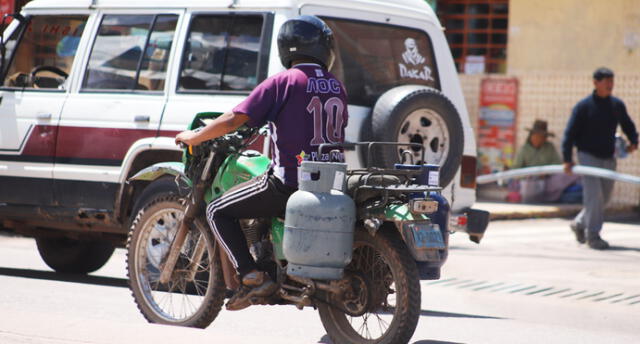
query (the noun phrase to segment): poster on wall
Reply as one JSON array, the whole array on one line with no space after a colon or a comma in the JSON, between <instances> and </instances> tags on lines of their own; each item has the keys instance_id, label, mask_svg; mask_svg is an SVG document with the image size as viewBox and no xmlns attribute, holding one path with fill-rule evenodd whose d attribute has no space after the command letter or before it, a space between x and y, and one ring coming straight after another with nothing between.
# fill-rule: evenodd
<instances>
[{"instance_id":1,"label":"poster on wall","mask_svg":"<svg viewBox=\"0 0 640 344\"><path fill-rule=\"evenodd\" d=\"M0 16L4 17L4 15L14 13L14 5L15 5L13 1L0 1ZM10 23L11 19L10 17L4 20L6 21L2 24L6 24Z\"/></svg>"},{"instance_id":2,"label":"poster on wall","mask_svg":"<svg viewBox=\"0 0 640 344\"><path fill-rule=\"evenodd\" d=\"M511 166L514 161L518 86L517 78L486 78L481 81L480 102L478 130L478 174L486 174L501 171Z\"/></svg>"}]
</instances>

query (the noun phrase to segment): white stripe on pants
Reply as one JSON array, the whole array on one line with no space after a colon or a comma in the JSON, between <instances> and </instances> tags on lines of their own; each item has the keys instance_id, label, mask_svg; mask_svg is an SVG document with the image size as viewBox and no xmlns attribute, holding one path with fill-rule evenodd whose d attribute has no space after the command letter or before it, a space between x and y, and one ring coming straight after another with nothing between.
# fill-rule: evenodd
<instances>
[{"instance_id":1,"label":"white stripe on pants","mask_svg":"<svg viewBox=\"0 0 640 344\"><path fill-rule=\"evenodd\" d=\"M236 203L253 195L262 192L268 188L268 173L261 176L250 181L227 194L225 194L211 203L207 207L207 218L210 226L218 241L225 250L235 268L238 269L238 261L234 254L225 241L215 223L214 219L216 211L223 209L227 206Z\"/></svg>"}]
</instances>

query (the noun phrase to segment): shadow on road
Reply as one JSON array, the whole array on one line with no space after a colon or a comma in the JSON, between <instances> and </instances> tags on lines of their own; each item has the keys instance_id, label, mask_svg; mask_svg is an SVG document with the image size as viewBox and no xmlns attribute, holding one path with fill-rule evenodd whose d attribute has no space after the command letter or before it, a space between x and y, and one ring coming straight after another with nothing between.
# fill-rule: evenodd
<instances>
[{"instance_id":1,"label":"shadow on road","mask_svg":"<svg viewBox=\"0 0 640 344\"><path fill-rule=\"evenodd\" d=\"M489 319L504 320L505 318L490 316L467 314L457 313L445 312L422 310L420 314L423 316L441 317L450 318L464 318L485 319Z\"/></svg>"},{"instance_id":2,"label":"shadow on road","mask_svg":"<svg viewBox=\"0 0 640 344\"><path fill-rule=\"evenodd\" d=\"M464 318L485 319L489 319L504 320L505 318L489 316L466 314L459 313L443 312L437 311L421 310L420 315L423 316L441 317L448 318ZM377 313L379 314L384 314L391 315L394 308L390 306L389 311L383 311Z\"/></svg>"},{"instance_id":3,"label":"shadow on road","mask_svg":"<svg viewBox=\"0 0 640 344\"><path fill-rule=\"evenodd\" d=\"M432 340L420 340L412 343L413 344L460 344L462 343L446 341ZM322 344L334 344L331 340L328 335L324 335L317 343Z\"/></svg>"},{"instance_id":4,"label":"shadow on road","mask_svg":"<svg viewBox=\"0 0 640 344\"><path fill-rule=\"evenodd\" d=\"M627 251L640 252L640 248L632 247L630 247L611 245L608 250L615 251Z\"/></svg>"},{"instance_id":5,"label":"shadow on road","mask_svg":"<svg viewBox=\"0 0 640 344\"><path fill-rule=\"evenodd\" d=\"M421 310L420 316L444 317L451 318L463 318L486 319L492 319L503 320L506 318L499 317L478 315L457 313L435 311ZM413 344L460 344L455 342L432 340L420 340L412 343ZM328 335L324 335L317 343L322 344L334 344L331 340Z\"/></svg>"},{"instance_id":6,"label":"shadow on road","mask_svg":"<svg viewBox=\"0 0 640 344\"><path fill-rule=\"evenodd\" d=\"M117 287L127 287L127 280L119 278L105 277L87 275L69 274L61 273L50 271L31 270L27 269L4 268L0 267L0 275L35 279L68 282Z\"/></svg>"}]
</instances>

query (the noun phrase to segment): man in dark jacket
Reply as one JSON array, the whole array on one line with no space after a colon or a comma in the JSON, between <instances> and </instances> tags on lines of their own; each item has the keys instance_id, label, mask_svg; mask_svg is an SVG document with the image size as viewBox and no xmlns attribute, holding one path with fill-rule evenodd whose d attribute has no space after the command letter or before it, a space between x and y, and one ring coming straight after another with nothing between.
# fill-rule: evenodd
<instances>
[{"instance_id":1,"label":"man in dark jacket","mask_svg":"<svg viewBox=\"0 0 640 344\"><path fill-rule=\"evenodd\" d=\"M638 143L638 134L635 127L628 114L623 101L611 95L614 84L614 72L607 68L598 68L593 75L593 80L595 89L592 94L580 101L574 108L565 131L562 146L565 173L571 174L571 169L574 164L572 158L572 147L576 145L578 159L581 165L590 166L615 170L616 162L614 155L615 147L615 134L619 124L630 142L627 152L631 152L637 149ZM586 176L583 179L583 209L571 224L571 228L580 244L587 242L590 248L602 250L608 248L609 244L600 237L603 221L604 209L610 198L613 187L613 180Z\"/></svg>"}]
</instances>

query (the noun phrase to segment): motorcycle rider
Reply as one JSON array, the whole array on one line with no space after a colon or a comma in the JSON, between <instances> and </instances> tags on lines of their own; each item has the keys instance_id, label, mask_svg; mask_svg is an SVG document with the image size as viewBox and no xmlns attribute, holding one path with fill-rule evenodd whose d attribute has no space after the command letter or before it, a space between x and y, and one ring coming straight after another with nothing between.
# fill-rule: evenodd
<instances>
[{"instance_id":1,"label":"motorcycle rider","mask_svg":"<svg viewBox=\"0 0 640 344\"><path fill-rule=\"evenodd\" d=\"M348 118L346 93L343 85L328 70L334 61L333 32L320 18L304 15L284 22L278 34L278 45L281 62L287 70L270 77L257 86L248 97L231 111L220 116L199 131L184 131L176 136L175 141L193 146L234 131L244 124L251 127L261 127L267 122L271 131L270 155L272 162L267 172L227 192L207 206L207 218L217 240L224 249L240 276L241 287L228 302L226 306L228 310L240 310L251 305L250 298L270 296L278 289L267 273L259 270L249 250L246 239L238 220L244 218L258 218L280 216L284 214L287 200L292 193L297 190L298 168L303 160L329 160L328 154L317 155L318 145L325 143L339 143L344 141L344 133Z\"/></svg>"}]
</instances>

